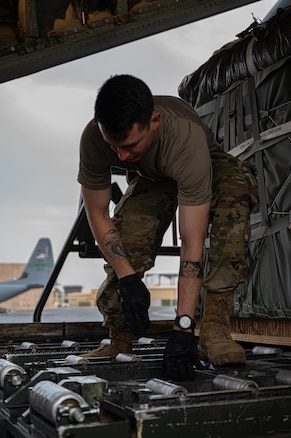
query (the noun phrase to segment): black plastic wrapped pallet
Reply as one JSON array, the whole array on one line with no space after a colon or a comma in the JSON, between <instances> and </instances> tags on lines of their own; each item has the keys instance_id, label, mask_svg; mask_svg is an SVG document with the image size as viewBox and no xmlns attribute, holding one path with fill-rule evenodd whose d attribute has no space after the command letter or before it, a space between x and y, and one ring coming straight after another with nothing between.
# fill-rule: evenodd
<instances>
[{"instance_id":1,"label":"black plastic wrapped pallet","mask_svg":"<svg viewBox=\"0 0 291 438\"><path fill-rule=\"evenodd\" d=\"M284 10L279 8L276 15L266 22L259 24L256 21L250 25L248 29L241 33L239 38L223 46L220 50L216 51L209 60L192 73L184 77L178 88L179 96L189 102L195 109L209 101L216 95L223 93L234 83L253 75L283 58L291 54L291 5Z\"/></svg>"},{"instance_id":2,"label":"black plastic wrapped pallet","mask_svg":"<svg viewBox=\"0 0 291 438\"><path fill-rule=\"evenodd\" d=\"M259 186L259 204L254 210L251 217L252 235L249 247L249 262L250 272L247 281L238 287L235 301L234 315L246 317L291 318L291 164L291 56L286 56L255 74L242 80L233 82L228 89L198 107L190 101L204 121L213 129L224 150L256 167Z\"/></svg>"}]
</instances>

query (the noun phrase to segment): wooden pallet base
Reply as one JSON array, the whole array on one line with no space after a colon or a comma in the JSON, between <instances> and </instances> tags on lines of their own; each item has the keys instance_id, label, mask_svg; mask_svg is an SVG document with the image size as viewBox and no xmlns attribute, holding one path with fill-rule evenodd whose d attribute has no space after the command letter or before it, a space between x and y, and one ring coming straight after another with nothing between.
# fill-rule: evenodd
<instances>
[{"instance_id":1,"label":"wooden pallet base","mask_svg":"<svg viewBox=\"0 0 291 438\"><path fill-rule=\"evenodd\" d=\"M54 340L72 339L77 341L89 339L96 340L108 335L108 330L102 327L101 323L96 322L80 322L76 323L72 322L67 323L28 323L6 324L0 324L1 338L0 343L8 343L26 340L27 341L40 341L44 342ZM291 346L291 320L280 320L252 318L247 319L239 318L231 318L231 332L233 339L240 342L268 344L272 345ZM166 320L162 321L152 321L150 330L147 332L147 336L167 336L172 329L173 321ZM196 320L195 336L199 336L200 321L198 317Z\"/></svg>"},{"instance_id":2,"label":"wooden pallet base","mask_svg":"<svg viewBox=\"0 0 291 438\"><path fill-rule=\"evenodd\" d=\"M237 341L245 342L287 346L291 346L291 320L287 319L277 319L257 318L231 318L231 330L232 338ZM199 336L200 319L196 323L197 331L194 333Z\"/></svg>"}]
</instances>

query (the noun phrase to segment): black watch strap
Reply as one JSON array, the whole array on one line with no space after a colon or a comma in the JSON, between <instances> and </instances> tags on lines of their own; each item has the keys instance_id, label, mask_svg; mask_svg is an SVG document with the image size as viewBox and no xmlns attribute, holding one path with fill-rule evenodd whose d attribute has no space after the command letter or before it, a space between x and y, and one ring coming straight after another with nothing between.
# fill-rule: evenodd
<instances>
[{"instance_id":1,"label":"black watch strap","mask_svg":"<svg viewBox=\"0 0 291 438\"><path fill-rule=\"evenodd\" d=\"M182 330L190 330L194 331L195 325L194 319L189 316L189 315L184 314L176 317L174 321L174 324Z\"/></svg>"}]
</instances>

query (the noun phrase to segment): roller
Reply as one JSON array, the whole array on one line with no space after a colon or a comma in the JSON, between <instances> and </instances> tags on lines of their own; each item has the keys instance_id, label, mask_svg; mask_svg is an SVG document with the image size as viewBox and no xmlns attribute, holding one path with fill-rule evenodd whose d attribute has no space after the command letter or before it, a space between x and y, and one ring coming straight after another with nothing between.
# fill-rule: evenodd
<instances>
[{"instance_id":1,"label":"roller","mask_svg":"<svg viewBox=\"0 0 291 438\"><path fill-rule=\"evenodd\" d=\"M152 391L159 394L169 395L182 394L187 394L188 391L183 386L177 385L167 381L163 381L163 380L156 378L154 378L146 382L145 386Z\"/></svg>"},{"instance_id":2,"label":"roller","mask_svg":"<svg viewBox=\"0 0 291 438\"><path fill-rule=\"evenodd\" d=\"M79 349L79 343L75 341L69 340L63 340L61 346L61 347L66 348L70 348Z\"/></svg>"},{"instance_id":3,"label":"roller","mask_svg":"<svg viewBox=\"0 0 291 438\"><path fill-rule=\"evenodd\" d=\"M68 364L73 365L80 365L87 364L89 363L88 359L82 357L77 355L69 355L65 358L65 362Z\"/></svg>"},{"instance_id":4,"label":"roller","mask_svg":"<svg viewBox=\"0 0 291 438\"><path fill-rule=\"evenodd\" d=\"M157 341L153 338L144 337L140 337L137 342L140 345L155 345L155 346L157 345Z\"/></svg>"},{"instance_id":5,"label":"roller","mask_svg":"<svg viewBox=\"0 0 291 438\"><path fill-rule=\"evenodd\" d=\"M214 378L212 383L213 385L213 389L216 390L239 390L258 389L258 387L257 383L251 380L243 379L225 375L221 374L219 374Z\"/></svg>"},{"instance_id":6,"label":"roller","mask_svg":"<svg viewBox=\"0 0 291 438\"><path fill-rule=\"evenodd\" d=\"M88 409L89 407L83 398L78 394L50 381L43 381L39 382L31 389L29 399L30 407L41 416L45 418L53 424L57 425L62 414L67 413L69 420L73 423L83 423L85 420L85 416L82 410L84 407Z\"/></svg>"},{"instance_id":7,"label":"roller","mask_svg":"<svg viewBox=\"0 0 291 438\"><path fill-rule=\"evenodd\" d=\"M133 362L140 363L142 360L143 359L139 356L134 354L128 353L119 353L116 357L116 361L119 362Z\"/></svg>"},{"instance_id":8,"label":"roller","mask_svg":"<svg viewBox=\"0 0 291 438\"><path fill-rule=\"evenodd\" d=\"M11 376L11 384L14 386L19 386L22 382L23 381L22 376L26 374L25 370L21 367L18 365L4 359L0 359L0 383L2 388L4 388L5 380L5 378L7 375Z\"/></svg>"},{"instance_id":9,"label":"roller","mask_svg":"<svg viewBox=\"0 0 291 438\"><path fill-rule=\"evenodd\" d=\"M280 348L264 346L256 346L252 349L252 353L255 354L261 354L265 355L272 354L280 354L283 352Z\"/></svg>"}]
</instances>

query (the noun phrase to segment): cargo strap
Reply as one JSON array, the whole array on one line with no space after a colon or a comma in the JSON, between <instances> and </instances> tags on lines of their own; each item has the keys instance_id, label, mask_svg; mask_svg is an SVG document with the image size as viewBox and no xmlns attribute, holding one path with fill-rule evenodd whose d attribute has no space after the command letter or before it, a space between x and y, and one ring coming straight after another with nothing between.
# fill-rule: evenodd
<instances>
[{"instance_id":1,"label":"cargo strap","mask_svg":"<svg viewBox=\"0 0 291 438\"><path fill-rule=\"evenodd\" d=\"M291 134L291 121L287 121L289 122L284 123L273 128L267 130L260 133L259 140L255 145L254 137L251 138L241 143L229 151L230 154L236 157L240 156L241 159L246 159L248 158L259 150L263 150L271 146L277 142L279 137L289 137L289 134Z\"/></svg>"}]
</instances>

